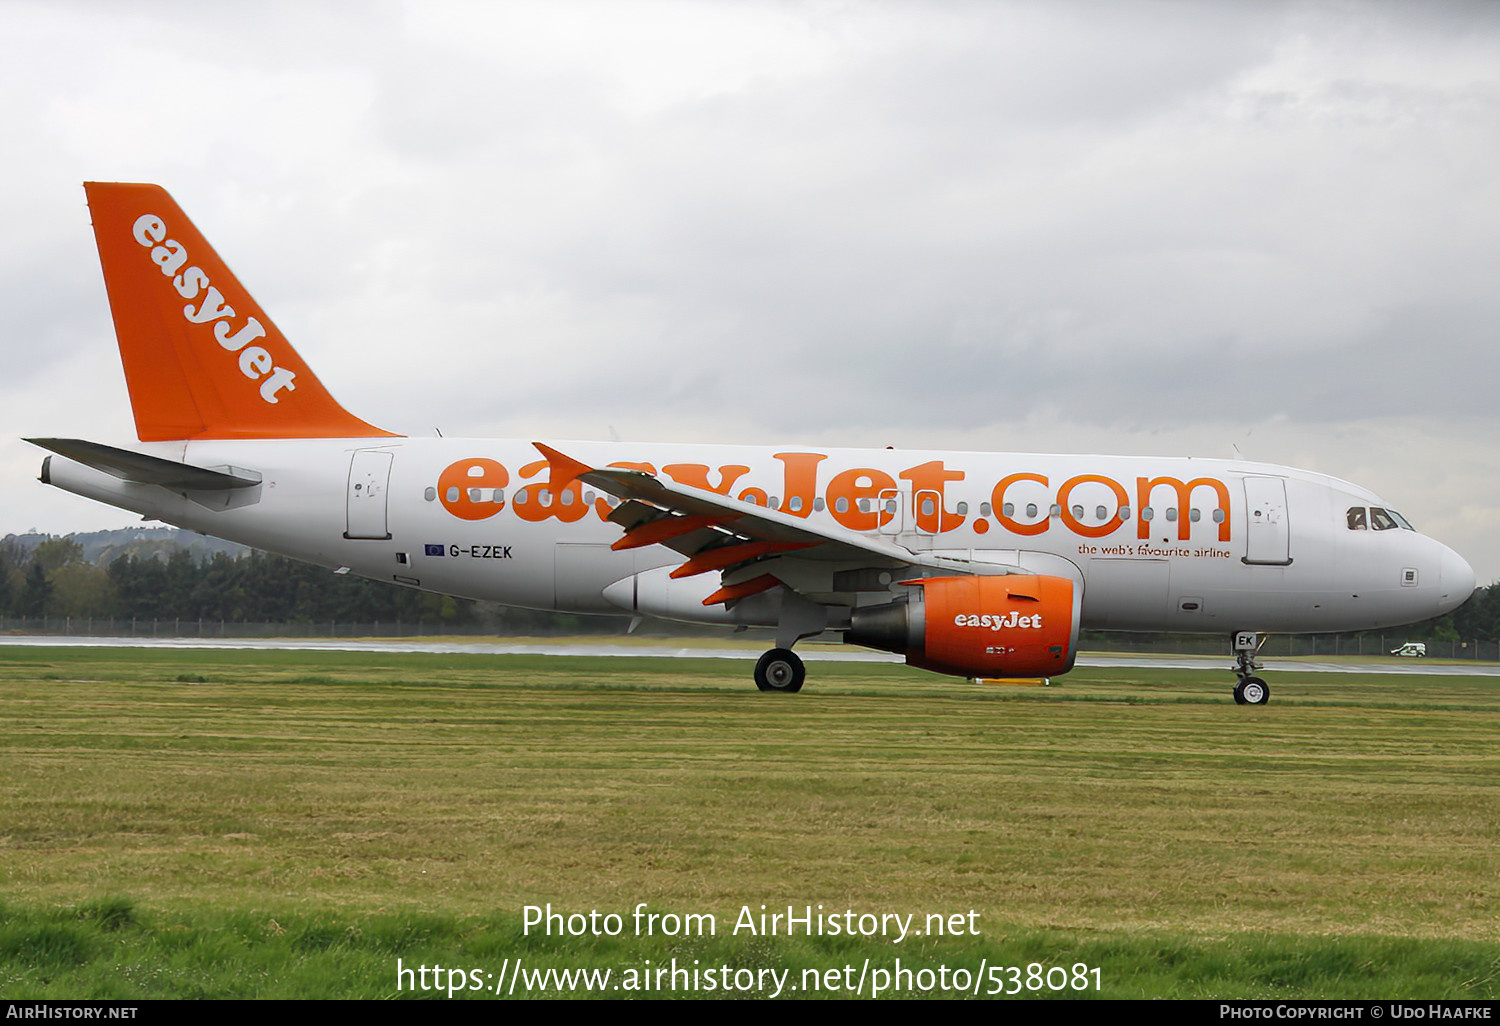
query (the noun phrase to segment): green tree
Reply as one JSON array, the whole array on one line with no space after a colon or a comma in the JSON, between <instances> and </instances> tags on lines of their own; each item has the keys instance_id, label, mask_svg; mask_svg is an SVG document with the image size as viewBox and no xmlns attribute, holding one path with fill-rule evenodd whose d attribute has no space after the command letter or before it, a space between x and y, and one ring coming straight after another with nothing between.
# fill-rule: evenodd
<instances>
[{"instance_id":1,"label":"green tree","mask_svg":"<svg viewBox=\"0 0 1500 1026\"><path fill-rule=\"evenodd\" d=\"M200 614L192 601L193 592L200 575L200 568L191 553L185 549L178 549L171 554L166 563L164 575L164 591L161 601L159 616L170 618L195 618Z\"/></svg>"},{"instance_id":2,"label":"green tree","mask_svg":"<svg viewBox=\"0 0 1500 1026\"><path fill-rule=\"evenodd\" d=\"M12 615L15 611L17 599L24 585L24 573L23 568L26 562L26 556L14 539L8 537L0 541L0 615Z\"/></svg>"},{"instance_id":3,"label":"green tree","mask_svg":"<svg viewBox=\"0 0 1500 1026\"><path fill-rule=\"evenodd\" d=\"M42 617L46 612L51 590L51 585L41 564L33 562L25 575L24 586L17 607L18 615L30 617Z\"/></svg>"},{"instance_id":4,"label":"green tree","mask_svg":"<svg viewBox=\"0 0 1500 1026\"><path fill-rule=\"evenodd\" d=\"M83 549L81 544L69 538L57 537L48 539L38 544L32 555L32 563L40 565L45 573L49 576L58 569L65 566L83 563Z\"/></svg>"},{"instance_id":5,"label":"green tree","mask_svg":"<svg viewBox=\"0 0 1500 1026\"><path fill-rule=\"evenodd\" d=\"M152 558L141 559L132 555L119 557L110 564L108 573L116 592L116 608L119 616L129 618L156 618L162 615L162 599L165 591L166 575L164 565Z\"/></svg>"},{"instance_id":6,"label":"green tree","mask_svg":"<svg viewBox=\"0 0 1500 1026\"><path fill-rule=\"evenodd\" d=\"M64 565L53 571L49 579L51 591L48 601L48 611L50 615L77 619L94 617L103 618L112 616L118 603L114 585L106 571L87 563L78 562Z\"/></svg>"}]
</instances>

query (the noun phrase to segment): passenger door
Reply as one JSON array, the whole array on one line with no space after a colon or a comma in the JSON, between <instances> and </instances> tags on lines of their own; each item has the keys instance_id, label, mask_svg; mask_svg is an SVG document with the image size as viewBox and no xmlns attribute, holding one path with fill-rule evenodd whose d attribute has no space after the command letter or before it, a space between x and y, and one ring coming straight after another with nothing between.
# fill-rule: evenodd
<instances>
[{"instance_id":1,"label":"passenger door","mask_svg":"<svg viewBox=\"0 0 1500 1026\"><path fill-rule=\"evenodd\" d=\"M1248 476L1244 480L1246 507L1246 550L1243 560L1246 564L1286 566L1292 562L1289 550L1289 522L1284 478Z\"/></svg>"},{"instance_id":2,"label":"passenger door","mask_svg":"<svg viewBox=\"0 0 1500 1026\"><path fill-rule=\"evenodd\" d=\"M363 449L353 452L349 472L347 498L347 527L344 537L350 539L364 539L385 540L391 537L388 527L387 510L388 490L393 454L384 450Z\"/></svg>"}]
</instances>

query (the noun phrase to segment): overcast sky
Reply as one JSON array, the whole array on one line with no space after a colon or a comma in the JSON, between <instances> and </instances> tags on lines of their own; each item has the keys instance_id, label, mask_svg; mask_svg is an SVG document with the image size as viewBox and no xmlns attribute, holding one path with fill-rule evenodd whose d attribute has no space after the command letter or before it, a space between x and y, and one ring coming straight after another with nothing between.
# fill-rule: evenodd
<instances>
[{"instance_id":1,"label":"overcast sky","mask_svg":"<svg viewBox=\"0 0 1500 1026\"><path fill-rule=\"evenodd\" d=\"M358 416L400 433L851 445L1251 457L1356 480L1471 561L1482 584L1500 578L1500 374L1500 3L1123 2L825 3L734 2L213 3L0 0L0 116L7 188L0 193L0 533L126 527L129 515L36 483L42 453L17 439L60 434L129 445L135 438L81 185L85 179L157 182L170 190L335 395Z\"/></svg>"}]
</instances>

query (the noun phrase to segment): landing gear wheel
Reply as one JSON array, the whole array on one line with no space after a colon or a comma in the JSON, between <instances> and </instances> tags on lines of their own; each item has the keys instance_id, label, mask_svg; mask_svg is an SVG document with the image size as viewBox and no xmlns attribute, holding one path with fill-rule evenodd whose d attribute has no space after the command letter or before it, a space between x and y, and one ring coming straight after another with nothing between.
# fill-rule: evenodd
<instances>
[{"instance_id":1,"label":"landing gear wheel","mask_svg":"<svg viewBox=\"0 0 1500 1026\"><path fill-rule=\"evenodd\" d=\"M805 667L803 661L792 650L779 648L764 653L757 663L754 674L756 685L760 690L793 693L800 691L805 679Z\"/></svg>"},{"instance_id":2,"label":"landing gear wheel","mask_svg":"<svg viewBox=\"0 0 1500 1026\"><path fill-rule=\"evenodd\" d=\"M1269 699L1269 688L1265 681L1260 678L1252 676L1246 678L1237 684L1234 689L1234 698L1237 704L1250 705L1265 705Z\"/></svg>"},{"instance_id":3,"label":"landing gear wheel","mask_svg":"<svg viewBox=\"0 0 1500 1026\"><path fill-rule=\"evenodd\" d=\"M1243 705L1265 705L1269 699L1269 688L1265 681L1253 673L1262 667L1255 659L1255 655L1267 638L1253 631L1243 630L1232 634L1231 649L1236 659L1235 671L1238 681L1233 690L1235 703Z\"/></svg>"}]
</instances>

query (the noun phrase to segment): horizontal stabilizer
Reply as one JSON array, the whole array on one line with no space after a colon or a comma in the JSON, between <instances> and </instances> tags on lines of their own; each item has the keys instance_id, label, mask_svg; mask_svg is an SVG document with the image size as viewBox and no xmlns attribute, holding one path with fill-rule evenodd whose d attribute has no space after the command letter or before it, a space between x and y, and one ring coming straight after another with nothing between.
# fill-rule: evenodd
<instances>
[{"instance_id":1,"label":"horizontal stabilizer","mask_svg":"<svg viewBox=\"0 0 1500 1026\"><path fill-rule=\"evenodd\" d=\"M260 483L258 474L253 478L198 467L84 440L49 438L24 439L58 454L126 481L143 484L158 485L174 490L204 491L247 488Z\"/></svg>"}]
</instances>

